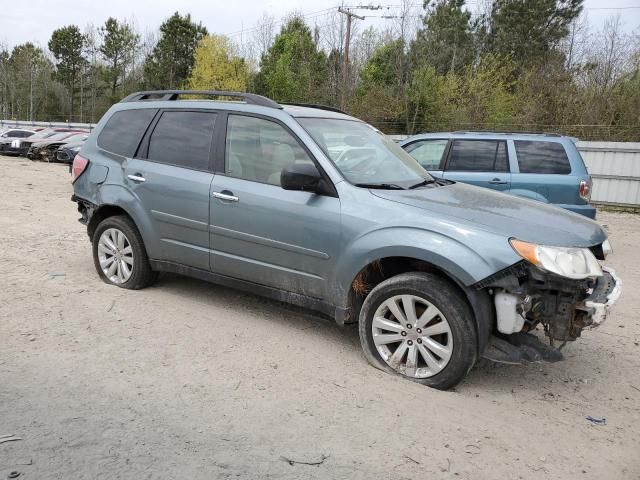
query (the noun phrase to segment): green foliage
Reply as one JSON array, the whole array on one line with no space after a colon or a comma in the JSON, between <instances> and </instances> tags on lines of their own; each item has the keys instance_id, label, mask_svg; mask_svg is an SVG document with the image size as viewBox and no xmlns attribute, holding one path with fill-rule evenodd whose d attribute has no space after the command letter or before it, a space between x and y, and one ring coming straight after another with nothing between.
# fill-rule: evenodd
<instances>
[{"instance_id":1,"label":"green foliage","mask_svg":"<svg viewBox=\"0 0 640 480\"><path fill-rule=\"evenodd\" d=\"M415 40L412 44L410 53L412 61L417 68L423 65L432 65L438 74L453 72L459 73L463 68L474 60L476 47L474 36L476 25L471 23L471 13L463 8L466 0L439 0L433 6L429 7L423 20L423 27L418 33Z\"/></svg>"},{"instance_id":2,"label":"green foliage","mask_svg":"<svg viewBox=\"0 0 640 480\"><path fill-rule=\"evenodd\" d=\"M228 37L206 34L206 29L187 15L175 14L163 21L157 41L152 35L142 43L133 26L110 17L100 28L88 26L84 34L74 25L55 30L48 45L56 64L51 62L47 53L31 44L18 45L11 51L0 44L0 117L41 120L96 121L112 103L140 86L157 89L172 88L247 90L264 94L278 101L343 105L349 112L368 121L388 133L413 133L424 131L463 129L498 129L556 131L587 138L637 141L640 130L640 51L634 35L623 30L621 20L611 20L588 39L576 19L584 0L489 0L489 13L478 18L470 14L464 0L431 0L423 5L425 15L415 40L407 44L405 24L401 25L402 37L370 27L359 32L359 22L353 30L348 75L343 70L343 33L337 26L331 30L312 31L300 16L289 17L272 43L273 21L259 27L260 70L253 70L255 44L242 44L244 60ZM323 37L325 52L317 43ZM599 125L599 129L579 125ZM144 48L144 61L138 61Z\"/></svg>"},{"instance_id":3,"label":"green foliage","mask_svg":"<svg viewBox=\"0 0 640 480\"><path fill-rule=\"evenodd\" d=\"M322 102L327 98L326 88L328 73L327 58L325 53L318 48L313 39L311 31L302 18L295 16L289 19L275 39L273 44L263 56L260 65L260 72L256 79L256 88L258 92L264 94L277 101L305 102Z\"/></svg>"},{"instance_id":4,"label":"green foliage","mask_svg":"<svg viewBox=\"0 0 640 480\"><path fill-rule=\"evenodd\" d=\"M384 44L378 48L364 68L361 74L362 84L362 88L367 88L374 85L397 86L407 81L402 72L402 67L406 62L404 47L404 42L401 40L395 40Z\"/></svg>"},{"instance_id":5,"label":"green foliage","mask_svg":"<svg viewBox=\"0 0 640 480\"><path fill-rule=\"evenodd\" d=\"M117 19L110 17L100 30L102 36L103 42L99 49L107 65L103 68L103 78L109 84L111 91L111 97L112 101L117 101L116 92L124 80L126 73L125 69L134 58L140 38L130 25L125 22L120 23Z\"/></svg>"},{"instance_id":6,"label":"green foliage","mask_svg":"<svg viewBox=\"0 0 640 480\"><path fill-rule=\"evenodd\" d=\"M145 61L144 70L145 80L148 87L156 89L173 89L183 86L190 75L194 64L195 51L201 39L208 33L206 28L200 23L196 24L191 19L190 13L183 17L177 12L160 26L160 39L150 55Z\"/></svg>"},{"instance_id":7,"label":"green foliage","mask_svg":"<svg viewBox=\"0 0 640 480\"><path fill-rule=\"evenodd\" d=\"M520 71L527 66L536 65L543 61L547 55L568 33L569 26L578 16L581 12L583 7L583 0L494 0L490 16L487 36L488 50L494 53L511 57Z\"/></svg>"},{"instance_id":8,"label":"green foliage","mask_svg":"<svg viewBox=\"0 0 640 480\"><path fill-rule=\"evenodd\" d=\"M235 54L235 48L231 41L228 37L220 35L208 35L201 40L195 52L195 64L188 82L189 88L196 90L203 90L207 89L237 91L245 91L247 85L248 67L244 60Z\"/></svg>"},{"instance_id":9,"label":"green foliage","mask_svg":"<svg viewBox=\"0 0 640 480\"><path fill-rule=\"evenodd\" d=\"M70 115L73 116L74 110L74 101L77 81L79 77L81 68L86 61L83 55L84 38L78 27L74 25L70 25L54 31L51 38L47 44L56 61L56 76L66 87L70 96Z\"/></svg>"},{"instance_id":10,"label":"green foliage","mask_svg":"<svg viewBox=\"0 0 640 480\"><path fill-rule=\"evenodd\" d=\"M11 91L13 115L19 118L33 119L46 110L48 96L47 87L53 72L53 66L41 48L35 46L30 42L14 47L8 60L11 70Z\"/></svg>"}]
</instances>

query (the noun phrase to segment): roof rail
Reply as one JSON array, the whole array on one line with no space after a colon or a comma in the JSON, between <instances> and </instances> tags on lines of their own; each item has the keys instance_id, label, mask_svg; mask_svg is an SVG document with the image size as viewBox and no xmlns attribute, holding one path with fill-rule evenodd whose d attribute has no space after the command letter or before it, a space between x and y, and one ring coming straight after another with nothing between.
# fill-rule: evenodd
<instances>
[{"instance_id":1,"label":"roof rail","mask_svg":"<svg viewBox=\"0 0 640 480\"><path fill-rule=\"evenodd\" d=\"M525 135L543 135L555 137L561 137L564 135L556 133L541 132L519 131L515 131L493 130L483 130L481 131L455 131L452 133L461 134L493 134L491 133L500 134Z\"/></svg>"},{"instance_id":2,"label":"roof rail","mask_svg":"<svg viewBox=\"0 0 640 480\"><path fill-rule=\"evenodd\" d=\"M284 102L284 105L304 107L319 109L347 115L347 113L335 107L320 104L316 104L298 103Z\"/></svg>"},{"instance_id":3,"label":"roof rail","mask_svg":"<svg viewBox=\"0 0 640 480\"><path fill-rule=\"evenodd\" d=\"M131 102L151 100L166 101L173 101L178 100L181 95L194 95L224 97L233 97L243 99L246 104L257 105L271 108L282 109L282 106L267 97L251 93L223 91L209 90L195 91L197 90L156 90L154 91L142 91L133 93L121 100L121 102Z\"/></svg>"}]
</instances>

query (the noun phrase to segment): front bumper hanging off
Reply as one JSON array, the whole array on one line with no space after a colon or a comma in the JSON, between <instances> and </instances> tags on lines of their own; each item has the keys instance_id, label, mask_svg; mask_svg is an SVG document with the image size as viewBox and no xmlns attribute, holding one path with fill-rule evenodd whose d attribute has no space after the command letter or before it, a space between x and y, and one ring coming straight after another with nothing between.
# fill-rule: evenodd
<instances>
[{"instance_id":1,"label":"front bumper hanging off","mask_svg":"<svg viewBox=\"0 0 640 480\"><path fill-rule=\"evenodd\" d=\"M604 322L620 296L622 291L622 282L613 269L608 267L603 267L603 276L599 278L591 294L585 300L584 307L588 312L592 323L590 326L594 327L598 326Z\"/></svg>"},{"instance_id":2,"label":"front bumper hanging off","mask_svg":"<svg viewBox=\"0 0 640 480\"><path fill-rule=\"evenodd\" d=\"M572 281L523 264L486 281L482 288L492 287L496 301L497 326L496 330L482 356L498 362L515 364L536 361L557 361L563 359L560 349L569 341L577 340L583 330L600 326L606 319L622 293L622 282L613 269L602 266L603 275L594 280ZM539 336L532 334L537 325L541 325L550 343L544 344ZM509 300L508 306L501 302L506 296Z\"/></svg>"}]
</instances>

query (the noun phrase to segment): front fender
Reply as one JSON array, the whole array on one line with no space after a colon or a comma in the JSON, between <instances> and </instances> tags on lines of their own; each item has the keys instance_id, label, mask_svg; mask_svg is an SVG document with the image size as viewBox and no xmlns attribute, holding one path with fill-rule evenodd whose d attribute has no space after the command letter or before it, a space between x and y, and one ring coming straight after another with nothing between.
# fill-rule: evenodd
<instances>
[{"instance_id":1,"label":"front fender","mask_svg":"<svg viewBox=\"0 0 640 480\"><path fill-rule=\"evenodd\" d=\"M406 257L424 261L434 265L463 285L471 285L496 272L496 267L476 251L458 240L439 233L411 227L389 227L370 232L356 239L345 248L344 252L336 263L335 291L336 305L346 306L352 281L364 267L377 260L390 257Z\"/></svg>"}]
</instances>

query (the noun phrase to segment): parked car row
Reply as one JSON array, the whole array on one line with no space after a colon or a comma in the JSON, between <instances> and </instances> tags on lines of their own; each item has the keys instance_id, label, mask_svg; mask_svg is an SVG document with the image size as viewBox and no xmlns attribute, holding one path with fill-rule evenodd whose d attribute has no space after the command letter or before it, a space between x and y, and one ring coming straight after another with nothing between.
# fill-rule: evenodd
<instances>
[{"instance_id":1,"label":"parked car row","mask_svg":"<svg viewBox=\"0 0 640 480\"><path fill-rule=\"evenodd\" d=\"M72 163L73 197L92 243L94 267L104 282L127 290L149 287L162 271L183 274L324 312L340 323L358 323L361 347L373 366L435 388L450 388L462 380L480 357L507 363L561 360L561 348L588 328L600 325L621 293L621 282L612 270L598 263L611 251L606 231L595 221L549 204L465 184L449 177L459 166L478 174L478 164L491 171L488 183L515 194L515 175L569 175L550 202L567 205L562 192L589 180L569 139L531 136L490 138L468 134L406 142L405 148L422 160L422 165L402 148L364 122L328 107L279 104L265 97L246 93L158 91L132 94L107 112ZM547 167L549 151L560 159L560 147L568 158ZM243 102L203 100L203 95L226 96ZM541 181L533 192L556 192ZM196 94L199 100L181 101L182 97ZM431 175L423 166L442 174ZM548 345L539 340L545 334Z\"/></svg>"},{"instance_id":2,"label":"parked car row","mask_svg":"<svg viewBox=\"0 0 640 480\"><path fill-rule=\"evenodd\" d=\"M32 160L41 160L49 162L60 162L69 163L73 162L72 152L87 139L89 132L85 130L60 127L51 127L53 128L31 129L15 128L6 130L0 133L0 155L24 156Z\"/></svg>"}]
</instances>

